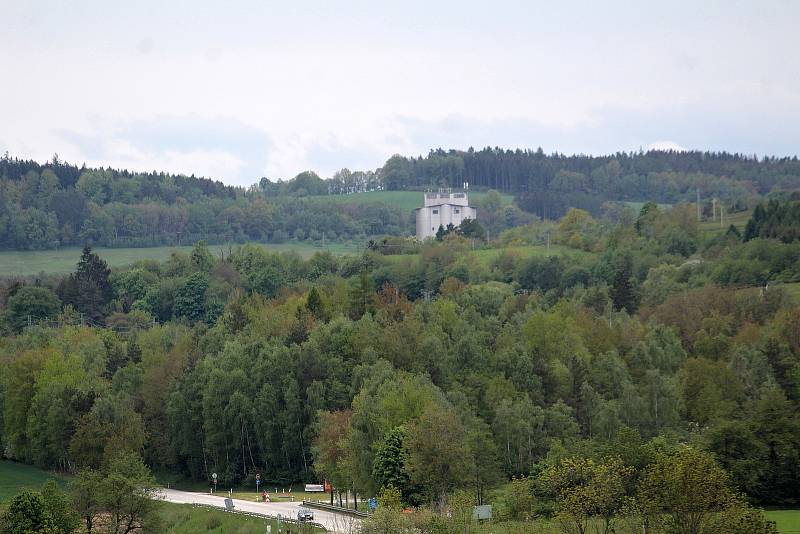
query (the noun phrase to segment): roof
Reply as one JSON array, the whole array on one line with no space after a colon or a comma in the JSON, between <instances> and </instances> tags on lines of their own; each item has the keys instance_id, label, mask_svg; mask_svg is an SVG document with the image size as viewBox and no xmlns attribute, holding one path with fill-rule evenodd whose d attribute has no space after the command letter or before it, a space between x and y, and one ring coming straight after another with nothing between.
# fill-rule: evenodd
<instances>
[{"instance_id":1,"label":"roof","mask_svg":"<svg viewBox=\"0 0 800 534\"><path fill-rule=\"evenodd\" d=\"M433 208L443 206L453 206L461 208L464 208L477 209L472 206L459 204L447 203L441 203L439 204L434 204L415 208L415 210L417 210L429 208Z\"/></svg>"}]
</instances>

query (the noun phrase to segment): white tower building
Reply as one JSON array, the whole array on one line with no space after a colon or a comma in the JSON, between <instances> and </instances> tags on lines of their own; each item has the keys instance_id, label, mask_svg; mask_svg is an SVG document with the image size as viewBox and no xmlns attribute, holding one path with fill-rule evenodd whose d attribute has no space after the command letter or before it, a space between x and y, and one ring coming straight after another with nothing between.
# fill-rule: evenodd
<instances>
[{"instance_id":1,"label":"white tower building","mask_svg":"<svg viewBox=\"0 0 800 534\"><path fill-rule=\"evenodd\" d=\"M477 209L468 205L467 190L468 184L465 184L464 191L454 193L450 191L428 192L424 193L424 206L416 209L416 239L421 240L435 236L440 225L445 228L450 224L457 227L464 219L477 219Z\"/></svg>"}]
</instances>

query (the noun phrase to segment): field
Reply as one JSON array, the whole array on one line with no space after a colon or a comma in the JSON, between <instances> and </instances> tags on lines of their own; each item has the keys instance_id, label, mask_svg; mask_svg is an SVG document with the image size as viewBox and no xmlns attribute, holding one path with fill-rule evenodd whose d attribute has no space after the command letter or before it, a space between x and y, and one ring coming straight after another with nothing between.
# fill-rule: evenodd
<instances>
[{"instance_id":1,"label":"field","mask_svg":"<svg viewBox=\"0 0 800 534\"><path fill-rule=\"evenodd\" d=\"M726 212L723 217L723 224L720 225L719 215L715 221L709 220L705 220L699 223L699 227L701 231L714 233L715 232L723 232L727 230L732 223L741 232L743 232L746 225L752 214L752 210L748 210L746 211L738 212L728 215Z\"/></svg>"},{"instance_id":2,"label":"field","mask_svg":"<svg viewBox=\"0 0 800 534\"><path fill-rule=\"evenodd\" d=\"M9 461L0 461L0 503L4 503L8 501L23 489L40 490L43 485L48 479L52 478L63 485L66 483L66 478L61 475L49 473L27 465Z\"/></svg>"},{"instance_id":3,"label":"field","mask_svg":"<svg viewBox=\"0 0 800 534\"><path fill-rule=\"evenodd\" d=\"M769 520L775 521L779 532L782 534L800 534L800 510L796 509L789 510L767 510L765 514Z\"/></svg>"},{"instance_id":4,"label":"field","mask_svg":"<svg viewBox=\"0 0 800 534\"><path fill-rule=\"evenodd\" d=\"M423 192L419 191L372 191L374 192L359 193L344 195L324 195L307 197L309 198L337 204L372 203L383 203L398 207L402 210L410 212L423 205ZM468 194L471 204L483 199L487 193L477 192L471 192ZM509 204L513 202L513 195L501 195L503 204Z\"/></svg>"},{"instance_id":5,"label":"field","mask_svg":"<svg viewBox=\"0 0 800 534\"><path fill-rule=\"evenodd\" d=\"M800 303L800 282L795 282L793 283L781 284L777 286L783 289L793 298L796 303Z\"/></svg>"},{"instance_id":6,"label":"field","mask_svg":"<svg viewBox=\"0 0 800 534\"><path fill-rule=\"evenodd\" d=\"M81 253L81 248L65 248L54 250L32 251L0 251L0 276L22 276L42 273L59 274L73 272ZM98 248L93 250L112 267L121 267L142 259L165 260L174 252L188 253L193 248L190 246L165 246L161 247L129 248ZM295 251L306 259L318 251L326 250L336 254L354 253L360 248L358 243L326 243L324 247L321 242L305 241L307 242L291 242L279 244L261 244L270 251L281 252ZM210 245L211 251L216 254L220 251L227 251L231 247L240 246L237 244L230 245Z\"/></svg>"}]
</instances>

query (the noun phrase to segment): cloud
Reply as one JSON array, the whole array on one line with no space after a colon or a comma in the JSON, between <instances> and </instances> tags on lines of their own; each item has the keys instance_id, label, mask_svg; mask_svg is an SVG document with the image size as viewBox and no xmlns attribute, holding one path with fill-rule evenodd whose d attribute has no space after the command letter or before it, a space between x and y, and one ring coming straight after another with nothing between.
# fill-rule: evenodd
<instances>
[{"instance_id":1,"label":"cloud","mask_svg":"<svg viewBox=\"0 0 800 534\"><path fill-rule=\"evenodd\" d=\"M235 185L249 185L258 181L267 168L273 145L271 137L264 131L234 119L224 118L207 118L195 115L183 116L161 116L149 119L129 121L107 127L100 121L94 121L92 131L88 133L62 129L55 131L61 138L74 146L87 161L99 165L120 167L135 170L159 170L210 177Z\"/></svg>"},{"instance_id":2,"label":"cloud","mask_svg":"<svg viewBox=\"0 0 800 534\"><path fill-rule=\"evenodd\" d=\"M406 155L423 155L434 148L459 149L491 147L542 149L546 152L599 155L650 148L722 151L752 154L786 156L796 155L800 140L800 107L767 102L744 109L734 110L709 102L698 102L693 104L649 110L605 107L590 113L586 119L571 125L553 125L537 119L517 117L489 119L462 115L450 115L442 119L430 120L406 116L396 118L398 144L411 150Z\"/></svg>"},{"instance_id":3,"label":"cloud","mask_svg":"<svg viewBox=\"0 0 800 534\"><path fill-rule=\"evenodd\" d=\"M646 150L668 151L683 152L688 150L675 142L667 140L661 140L650 143L651 144L647 145Z\"/></svg>"}]
</instances>

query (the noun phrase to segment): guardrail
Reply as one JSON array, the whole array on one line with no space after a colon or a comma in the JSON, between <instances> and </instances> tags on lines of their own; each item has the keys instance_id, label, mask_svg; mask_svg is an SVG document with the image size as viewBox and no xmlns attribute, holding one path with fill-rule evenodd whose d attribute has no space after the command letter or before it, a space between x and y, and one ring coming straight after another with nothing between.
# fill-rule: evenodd
<instances>
[{"instance_id":1,"label":"guardrail","mask_svg":"<svg viewBox=\"0 0 800 534\"><path fill-rule=\"evenodd\" d=\"M303 500L302 505L304 506L337 513L346 514L356 517L363 518L369 516L369 513L363 511L351 509L314 501L309 501Z\"/></svg>"}]
</instances>

